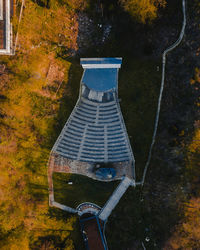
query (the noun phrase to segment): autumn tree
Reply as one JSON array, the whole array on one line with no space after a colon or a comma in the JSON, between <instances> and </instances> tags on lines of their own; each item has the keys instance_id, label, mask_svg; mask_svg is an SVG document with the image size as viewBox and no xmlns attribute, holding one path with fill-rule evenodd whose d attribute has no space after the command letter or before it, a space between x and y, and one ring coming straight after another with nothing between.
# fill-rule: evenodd
<instances>
[{"instance_id":1,"label":"autumn tree","mask_svg":"<svg viewBox=\"0 0 200 250\"><path fill-rule=\"evenodd\" d=\"M71 51L76 51L78 48L77 44L78 28L78 24L77 15L73 9L69 9L66 4L61 5L59 1L54 1L54 5L49 9L41 7L31 1L26 1L26 8L23 14L23 20L20 25L19 32L19 42L18 42L20 49L23 53L28 53L32 50L39 48L45 48L48 52L53 51L58 51L62 50L65 54L69 55Z\"/></svg>"},{"instance_id":2,"label":"autumn tree","mask_svg":"<svg viewBox=\"0 0 200 250\"><path fill-rule=\"evenodd\" d=\"M138 21L142 23L150 22L154 20L157 16L159 7L165 7L166 3L166 1L164 0L119 0L121 4L126 11Z\"/></svg>"},{"instance_id":3,"label":"autumn tree","mask_svg":"<svg viewBox=\"0 0 200 250\"><path fill-rule=\"evenodd\" d=\"M166 244L164 248L165 250L182 249L200 249L200 198L192 198L185 206L184 218L176 228L175 231L172 236Z\"/></svg>"},{"instance_id":4,"label":"autumn tree","mask_svg":"<svg viewBox=\"0 0 200 250\"><path fill-rule=\"evenodd\" d=\"M51 139L55 132L54 128L56 121L56 115L60 108L60 100L63 94L65 85L68 81L68 75L70 63L58 57L58 53L59 48L64 48L65 52L77 49L76 40L78 30L75 10L60 5L59 1L55 0L53 7L47 8L37 4L36 1L27 0L19 30L19 45L20 49L14 57L5 57L0 59L0 65L5 65L5 70L0 76L0 86L1 90L0 101L0 169L1 173L0 180L0 249L11 250L21 249L25 250L32 249L45 249L49 248L60 249L59 246L62 245L62 249L74 249L70 234L73 229L76 218L65 214L63 217L56 216L53 208L49 208L48 201L47 168L47 163L50 150L52 146ZM62 81L63 85L59 87Z\"/></svg>"},{"instance_id":5,"label":"autumn tree","mask_svg":"<svg viewBox=\"0 0 200 250\"><path fill-rule=\"evenodd\" d=\"M76 10L81 11L87 8L89 4L89 0L61 0L61 2L65 3L71 8Z\"/></svg>"}]
</instances>

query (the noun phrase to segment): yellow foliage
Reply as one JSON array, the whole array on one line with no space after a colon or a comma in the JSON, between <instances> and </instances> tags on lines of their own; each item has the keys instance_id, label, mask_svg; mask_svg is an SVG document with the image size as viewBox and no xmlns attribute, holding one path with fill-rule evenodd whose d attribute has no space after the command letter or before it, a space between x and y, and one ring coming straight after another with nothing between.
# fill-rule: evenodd
<instances>
[{"instance_id":1,"label":"yellow foliage","mask_svg":"<svg viewBox=\"0 0 200 250\"><path fill-rule=\"evenodd\" d=\"M200 83L200 69L196 67L195 70L195 81L199 83Z\"/></svg>"},{"instance_id":2,"label":"yellow foliage","mask_svg":"<svg viewBox=\"0 0 200 250\"><path fill-rule=\"evenodd\" d=\"M191 151L192 153L196 152L200 153L200 129L198 129L200 128L196 129L195 133L192 139L191 143L188 148L190 153Z\"/></svg>"},{"instance_id":3,"label":"yellow foliage","mask_svg":"<svg viewBox=\"0 0 200 250\"><path fill-rule=\"evenodd\" d=\"M46 242L57 249L56 242L47 241L49 236L54 235L58 238L67 249L74 249L73 244L69 237L76 219L72 217L64 219L58 218L54 215L50 215L48 200L47 173L46 167L51 145L49 142L55 121L55 114L57 114L60 107L60 99L63 94L63 86L68 80L68 74L71 63L57 57L57 48L64 48L71 50L77 50L76 40L78 29L77 17L71 8L70 11L57 3L50 9L40 7L33 1L27 0L22 21L20 26L19 39L20 53L13 57L7 59L7 67L11 73L2 92L6 97L5 101L0 103L0 109L6 117L0 117L0 169L1 173L0 180L0 229L5 235L5 239L0 239L0 249L28 249L42 238L46 237ZM42 249L46 243L40 241L38 249ZM56 92L62 80L63 84L58 93ZM54 66L49 74L50 65Z\"/></svg>"},{"instance_id":4,"label":"yellow foliage","mask_svg":"<svg viewBox=\"0 0 200 250\"><path fill-rule=\"evenodd\" d=\"M199 249L200 247L200 198L192 198L189 202L185 204L185 209L184 218L182 222L177 226L175 231L171 238L169 239L164 248L165 250L172 249Z\"/></svg>"},{"instance_id":5,"label":"yellow foliage","mask_svg":"<svg viewBox=\"0 0 200 250\"><path fill-rule=\"evenodd\" d=\"M184 136L185 132L183 129L179 134L179 136Z\"/></svg>"},{"instance_id":6,"label":"yellow foliage","mask_svg":"<svg viewBox=\"0 0 200 250\"><path fill-rule=\"evenodd\" d=\"M59 4L55 4L54 8L49 9L40 7L35 3L29 0L26 0L26 8L24 12L23 20L20 26L20 37L19 42L21 49L30 50L34 50L41 47L45 47L48 51L50 48L52 52L58 46L64 46L64 47L76 50L77 46L76 42L78 31L78 25L76 13L68 11L65 5L60 6Z\"/></svg>"},{"instance_id":7,"label":"yellow foliage","mask_svg":"<svg viewBox=\"0 0 200 250\"><path fill-rule=\"evenodd\" d=\"M76 10L77 9L78 11L83 10L87 8L89 4L89 1L87 0L64 0L64 2L66 2L71 8Z\"/></svg>"},{"instance_id":8,"label":"yellow foliage","mask_svg":"<svg viewBox=\"0 0 200 250\"><path fill-rule=\"evenodd\" d=\"M15 239L9 238L9 241L6 243L9 243L5 246L4 246L3 250L27 250L31 249L29 247L29 241L28 237L23 237L18 239L14 238Z\"/></svg>"},{"instance_id":9,"label":"yellow foliage","mask_svg":"<svg viewBox=\"0 0 200 250\"><path fill-rule=\"evenodd\" d=\"M192 85L196 83L200 83L200 69L196 67L195 70L194 74L194 78L190 79L190 84Z\"/></svg>"},{"instance_id":10,"label":"yellow foliage","mask_svg":"<svg viewBox=\"0 0 200 250\"><path fill-rule=\"evenodd\" d=\"M49 131L52 127L54 123L54 117L48 115L51 110L57 111L59 107L59 103L50 101L44 96L34 95L45 86L49 86L45 78L39 81L32 76L25 82L13 82L5 93L8 99L0 106L5 112L7 116L4 118L0 118L3 122L0 146L0 167L1 171L0 186L0 220L1 228L6 232L18 230L17 228L22 227L21 232L26 232L27 236L19 242L19 235L17 234L9 238L9 243L5 245L5 249L29 249L30 239L31 234L37 240L38 237L48 237L49 234L57 235L59 239L65 242L73 228L75 218L73 217L66 221L49 216L49 211L47 189L46 165L49 153L49 149L42 147L43 137L50 136ZM42 186L45 188L46 195L45 200L38 200L33 197L29 185L33 184L36 188ZM40 69L34 61L30 66L41 73L42 78L45 76L45 71L48 67L49 59L40 62ZM69 245L73 246L69 239ZM41 195L43 188L39 192ZM22 72L23 68L19 70Z\"/></svg>"},{"instance_id":11,"label":"yellow foliage","mask_svg":"<svg viewBox=\"0 0 200 250\"><path fill-rule=\"evenodd\" d=\"M160 1L156 0L120 0L121 3L125 10L128 12L137 20L142 23L146 23L148 21L153 21L157 16L158 8L159 6L163 7L166 5L166 1L164 0Z\"/></svg>"}]
</instances>

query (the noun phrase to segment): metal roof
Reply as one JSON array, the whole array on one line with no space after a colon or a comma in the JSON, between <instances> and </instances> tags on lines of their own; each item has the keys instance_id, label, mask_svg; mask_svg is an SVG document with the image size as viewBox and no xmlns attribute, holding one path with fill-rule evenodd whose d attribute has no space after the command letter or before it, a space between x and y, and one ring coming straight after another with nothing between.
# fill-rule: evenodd
<instances>
[{"instance_id":1,"label":"metal roof","mask_svg":"<svg viewBox=\"0 0 200 250\"><path fill-rule=\"evenodd\" d=\"M80 60L80 64L81 64L83 68L119 68L121 67L122 59L123 58L81 58Z\"/></svg>"}]
</instances>

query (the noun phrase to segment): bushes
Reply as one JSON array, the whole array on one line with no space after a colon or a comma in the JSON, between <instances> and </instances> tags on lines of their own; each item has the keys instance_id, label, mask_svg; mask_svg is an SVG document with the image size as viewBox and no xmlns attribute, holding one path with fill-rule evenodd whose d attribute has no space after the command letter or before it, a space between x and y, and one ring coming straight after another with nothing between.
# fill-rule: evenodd
<instances>
[{"instance_id":1,"label":"bushes","mask_svg":"<svg viewBox=\"0 0 200 250\"><path fill-rule=\"evenodd\" d=\"M85 9L89 6L89 0L62 0L60 1L64 4L67 4L70 8L76 10L81 11Z\"/></svg>"},{"instance_id":2,"label":"bushes","mask_svg":"<svg viewBox=\"0 0 200 250\"><path fill-rule=\"evenodd\" d=\"M31 1L26 1L26 8L24 12L22 24L21 22L19 31L20 35L19 40L20 51L24 51L22 52L25 53L36 50L38 48L43 48L47 52L55 51L59 48L64 48L66 54L70 50L77 50L77 46L76 42L78 33L78 26L77 17L74 11L67 9L66 5L62 6L55 1L54 6L48 9L39 6Z\"/></svg>"}]
</instances>

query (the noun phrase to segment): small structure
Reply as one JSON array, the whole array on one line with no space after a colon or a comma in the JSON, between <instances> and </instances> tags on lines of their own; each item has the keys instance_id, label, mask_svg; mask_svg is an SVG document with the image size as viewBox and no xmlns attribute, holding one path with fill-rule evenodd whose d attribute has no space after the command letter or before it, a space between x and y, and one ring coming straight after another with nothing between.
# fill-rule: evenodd
<instances>
[{"instance_id":1,"label":"small structure","mask_svg":"<svg viewBox=\"0 0 200 250\"><path fill-rule=\"evenodd\" d=\"M12 55L12 31L11 18L13 14L13 0L0 0L0 55Z\"/></svg>"}]
</instances>

